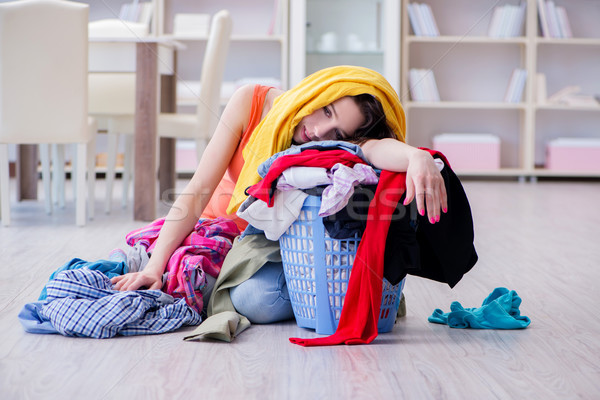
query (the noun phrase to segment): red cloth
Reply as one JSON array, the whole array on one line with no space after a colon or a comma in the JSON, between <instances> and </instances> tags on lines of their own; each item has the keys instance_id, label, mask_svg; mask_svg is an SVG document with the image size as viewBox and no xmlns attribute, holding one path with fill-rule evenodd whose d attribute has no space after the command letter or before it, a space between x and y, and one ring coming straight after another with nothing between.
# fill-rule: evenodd
<instances>
[{"instance_id":1,"label":"red cloth","mask_svg":"<svg viewBox=\"0 0 600 400\"><path fill-rule=\"evenodd\" d=\"M304 346L323 346L343 344L364 344L369 343L375 339L378 333L377 326L379 318L382 294L382 285L384 262L384 251L388 230L397 205L406 189L406 174L382 171L375 195L369 207L367 224L357 251L350 278L337 330L332 336L309 339L295 338L288 339L293 343Z\"/></svg>"},{"instance_id":2,"label":"red cloth","mask_svg":"<svg viewBox=\"0 0 600 400\"><path fill-rule=\"evenodd\" d=\"M358 163L365 164L365 161L359 157L345 150L331 150L323 151L315 149L309 149L297 154L292 154L279 157L274 161L266 175L261 181L247 189L247 194L266 202L269 207L273 207L273 196L275 192L276 181L283 172L288 168L294 166L301 166L320 167L330 169L337 163L341 163L346 166L351 167Z\"/></svg>"}]
</instances>

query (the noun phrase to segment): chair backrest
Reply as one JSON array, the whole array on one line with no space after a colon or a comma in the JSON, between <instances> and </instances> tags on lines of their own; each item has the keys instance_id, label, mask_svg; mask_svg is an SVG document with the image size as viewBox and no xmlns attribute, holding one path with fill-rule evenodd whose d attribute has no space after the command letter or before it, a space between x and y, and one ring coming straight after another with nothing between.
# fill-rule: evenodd
<instances>
[{"instance_id":1,"label":"chair backrest","mask_svg":"<svg viewBox=\"0 0 600 400\"><path fill-rule=\"evenodd\" d=\"M87 142L91 135L88 129L87 89L88 59L88 5L69 1L47 0L23 0L0 4L0 143L64 143Z\"/></svg>"},{"instance_id":2,"label":"chair backrest","mask_svg":"<svg viewBox=\"0 0 600 400\"><path fill-rule=\"evenodd\" d=\"M209 35L202 65L200 93L197 109L197 114L199 121L199 137L207 138L211 136L216 128L220 117L220 109L221 89L226 60L231 36L232 24L231 16L227 10L221 10L215 14L212 18Z\"/></svg>"},{"instance_id":3,"label":"chair backrest","mask_svg":"<svg viewBox=\"0 0 600 400\"><path fill-rule=\"evenodd\" d=\"M89 113L100 116L105 115L133 115L135 111L135 72L90 72L88 79L89 97ZM115 19L104 19L90 22L89 26L89 38L138 38L148 36L149 32L148 24L134 22Z\"/></svg>"}]
</instances>

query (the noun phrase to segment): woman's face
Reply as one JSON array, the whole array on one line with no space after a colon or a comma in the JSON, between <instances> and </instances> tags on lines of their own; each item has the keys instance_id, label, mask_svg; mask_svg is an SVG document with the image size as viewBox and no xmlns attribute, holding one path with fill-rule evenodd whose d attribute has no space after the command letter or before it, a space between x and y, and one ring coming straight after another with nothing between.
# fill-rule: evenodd
<instances>
[{"instance_id":1,"label":"woman's face","mask_svg":"<svg viewBox=\"0 0 600 400\"><path fill-rule=\"evenodd\" d=\"M358 106L352 98L348 97L342 97L329 105L315 111L311 114L303 118L295 128L293 138L293 144L302 144L313 141L334 140L347 140L352 138L356 130L365 122L365 118L361 112Z\"/></svg>"}]
</instances>

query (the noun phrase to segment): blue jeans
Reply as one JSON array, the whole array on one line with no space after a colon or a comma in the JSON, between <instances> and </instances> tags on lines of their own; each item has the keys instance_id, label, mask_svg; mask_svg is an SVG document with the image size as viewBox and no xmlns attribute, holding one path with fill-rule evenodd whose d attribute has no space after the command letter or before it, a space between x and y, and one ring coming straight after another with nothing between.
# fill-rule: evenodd
<instances>
[{"instance_id":1,"label":"blue jeans","mask_svg":"<svg viewBox=\"0 0 600 400\"><path fill-rule=\"evenodd\" d=\"M236 310L241 314L247 317L252 323L263 324L286 320L293 318L293 312L281 262L269 262L259 269L251 278L237 286L230 289L230 298Z\"/></svg>"}]
</instances>

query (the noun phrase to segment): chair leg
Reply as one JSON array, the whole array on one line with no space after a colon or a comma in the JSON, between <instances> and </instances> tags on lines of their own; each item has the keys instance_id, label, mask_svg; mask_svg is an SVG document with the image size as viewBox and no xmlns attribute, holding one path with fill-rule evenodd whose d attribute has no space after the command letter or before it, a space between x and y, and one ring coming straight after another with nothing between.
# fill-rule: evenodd
<instances>
[{"instance_id":1,"label":"chair leg","mask_svg":"<svg viewBox=\"0 0 600 400\"><path fill-rule=\"evenodd\" d=\"M9 172L8 149L8 144L0 144L0 216L3 226L10 226L10 209L9 198L10 200L9 191Z\"/></svg>"},{"instance_id":2,"label":"chair leg","mask_svg":"<svg viewBox=\"0 0 600 400\"><path fill-rule=\"evenodd\" d=\"M77 226L84 226L86 221L86 186L85 184L87 160L87 143L78 143L76 146L76 158L77 164L74 171L75 176L76 192L75 198L76 206L76 222Z\"/></svg>"},{"instance_id":3,"label":"chair leg","mask_svg":"<svg viewBox=\"0 0 600 400\"><path fill-rule=\"evenodd\" d=\"M130 184L132 180L133 162L134 150L133 152L134 136L132 135L125 135L125 146L124 163L122 183L123 183L122 201L121 202L123 208L126 208L128 204L129 193L130 189Z\"/></svg>"},{"instance_id":4,"label":"chair leg","mask_svg":"<svg viewBox=\"0 0 600 400\"><path fill-rule=\"evenodd\" d=\"M58 205L59 208L65 208L65 168L64 170L65 162L65 145L61 144L51 144L52 152L51 162L52 168L52 195L53 203Z\"/></svg>"},{"instance_id":5,"label":"chair leg","mask_svg":"<svg viewBox=\"0 0 600 400\"><path fill-rule=\"evenodd\" d=\"M118 148L119 135L115 133L111 132L110 127L107 137L108 137L107 162L106 177L106 190L105 211L107 214L111 212L113 189L115 177L115 173L116 159Z\"/></svg>"},{"instance_id":6,"label":"chair leg","mask_svg":"<svg viewBox=\"0 0 600 400\"><path fill-rule=\"evenodd\" d=\"M44 192L46 214L52 214L52 200L51 183L50 160L50 145L45 143L39 145L40 160L42 168L42 177Z\"/></svg>"},{"instance_id":7,"label":"chair leg","mask_svg":"<svg viewBox=\"0 0 600 400\"><path fill-rule=\"evenodd\" d=\"M95 158L96 146L96 136L92 134L92 138L86 147L87 149L87 184L88 192L87 196L88 202L88 219L94 219L95 215L95 192L96 170L96 162Z\"/></svg>"}]
</instances>

